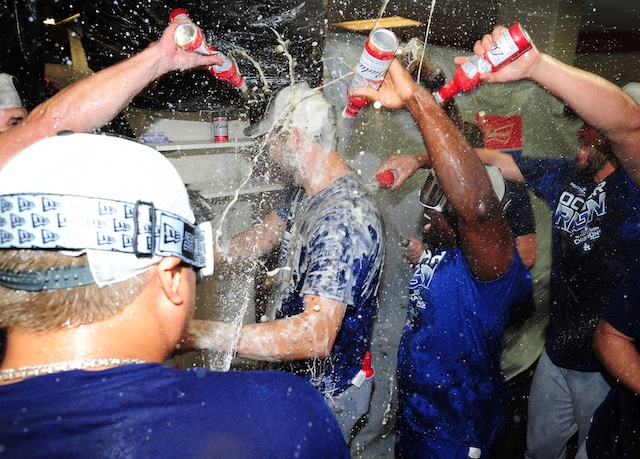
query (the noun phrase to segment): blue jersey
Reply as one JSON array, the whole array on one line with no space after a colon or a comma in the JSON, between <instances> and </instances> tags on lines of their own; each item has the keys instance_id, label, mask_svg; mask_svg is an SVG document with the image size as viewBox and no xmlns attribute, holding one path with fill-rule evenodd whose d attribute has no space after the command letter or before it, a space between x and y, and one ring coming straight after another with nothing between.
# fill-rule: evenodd
<instances>
[{"instance_id":1,"label":"blue jersey","mask_svg":"<svg viewBox=\"0 0 640 459\"><path fill-rule=\"evenodd\" d=\"M305 376L325 395L337 395L348 388L361 367L362 359L370 343L372 322L377 303L376 297L384 256L384 231L381 215L371 195L355 175L351 173L334 181L330 186L308 197L301 192L287 205L288 217L281 216L288 224L281 252L281 268L278 274L274 303L277 308L276 318L287 317L299 314L304 310L303 295L314 295L345 303L347 307L342 324L329 357L323 360L315 359L281 364L280 367Z\"/></svg>"},{"instance_id":2,"label":"blue jersey","mask_svg":"<svg viewBox=\"0 0 640 459\"><path fill-rule=\"evenodd\" d=\"M592 348L593 334L603 308L612 292L634 261L640 257L640 192L623 169L619 167L600 183L595 183L592 175L576 168L572 159L537 159L521 157L515 160L528 183L535 193L546 201L552 209L552 263L550 297L550 321L547 333L546 350L553 363L560 367L581 371L600 371L602 367Z\"/></svg>"},{"instance_id":3,"label":"blue jersey","mask_svg":"<svg viewBox=\"0 0 640 459\"><path fill-rule=\"evenodd\" d=\"M492 281L478 281L468 267L461 249L451 249L435 253L428 250L416 266L410 285L410 301L398 355L400 391L400 408L398 414L398 424L420 435L443 440L451 444L487 448L501 431L507 411L506 386L500 370L501 340L510 318L510 306L531 294L531 277L516 251L511 265L505 274ZM419 445L401 445L403 450L420 457ZM400 444L404 435L399 431Z\"/></svg>"},{"instance_id":4,"label":"blue jersey","mask_svg":"<svg viewBox=\"0 0 640 459\"><path fill-rule=\"evenodd\" d=\"M0 458L146 458L292 458L349 458L349 452L337 422L321 395L301 378L280 372L213 372L202 369L178 370L157 364L126 365L98 372L75 370L27 379L18 383L0 386Z\"/></svg>"}]
</instances>

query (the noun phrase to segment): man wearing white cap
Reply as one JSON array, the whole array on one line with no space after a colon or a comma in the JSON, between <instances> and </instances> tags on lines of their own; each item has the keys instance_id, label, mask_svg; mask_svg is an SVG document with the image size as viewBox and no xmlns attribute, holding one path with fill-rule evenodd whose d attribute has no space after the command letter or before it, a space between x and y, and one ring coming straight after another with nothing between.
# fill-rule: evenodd
<instances>
[{"instance_id":1,"label":"man wearing white cap","mask_svg":"<svg viewBox=\"0 0 640 459\"><path fill-rule=\"evenodd\" d=\"M196 225L184 183L170 162L152 148L125 139L93 134L68 134L43 140L26 149L0 171L0 327L8 328L8 348L0 370L0 450L6 457L186 457L262 458L267 457L348 457L348 451L337 423L319 393L300 377L277 372L214 373L203 369L179 370L161 364L178 342L194 310L196 276L212 274L211 242L206 236L207 224Z\"/></svg>"},{"instance_id":2,"label":"man wearing white cap","mask_svg":"<svg viewBox=\"0 0 640 459\"><path fill-rule=\"evenodd\" d=\"M214 55L205 56L187 52L176 46L173 39L173 31L179 24L175 23L166 28L161 38L140 52L125 60L93 74L65 88L51 98L34 108L27 117L12 80L8 75L0 77L0 109L4 108L7 112L0 110L0 169L14 156L22 150L37 141L66 130L74 132L89 132L108 123L141 91L151 82L168 72L221 63L220 58Z\"/></svg>"},{"instance_id":3,"label":"man wearing white cap","mask_svg":"<svg viewBox=\"0 0 640 459\"><path fill-rule=\"evenodd\" d=\"M280 261L272 292L269 319L277 319L262 323L242 325L238 333L234 325L202 321L193 322L190 346L221 349L234 348L237 356L276 362L281 369L303 375L323 394L341 426L345 438L349 441L351 429L368 410L374 376L361 368L370 343L372 319L377 305L376 295L384 256L383 223L372 196L336 150L336 119L334 107L318 89L311 89L307 83L298 83L280 90L274 97L262 121L246 130L249 136L264 139L270 157L291 179L297 187L293 194L278 211L268 215L262 224L232 238L225 255L233 261L261 255L280 245Z\"/></svg>"},{"instance_id":4,"label":"man wearing white cap","mask_svg":"<svg viewBox=\"0 0 640 459\"><path fill-rule=\"evenodd\" d=\"M23 106L21 99L15 86L15 77L5 73L0 73L0 132L6 131L17 125L27 117L27 111Z\"/></svg>"}]
</instances>

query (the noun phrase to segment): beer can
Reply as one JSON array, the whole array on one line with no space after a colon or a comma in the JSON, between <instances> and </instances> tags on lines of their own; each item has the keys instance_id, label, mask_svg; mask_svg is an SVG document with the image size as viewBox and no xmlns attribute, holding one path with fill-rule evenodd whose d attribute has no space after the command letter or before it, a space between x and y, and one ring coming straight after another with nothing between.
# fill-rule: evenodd
<instances>
[{"instance_id":1,"label":"beer can","mask_svg":"<svg viewBox=\"0 0 640 459\"><path fill-rule=\"evenodd\" d=\"M228 124L227 117L220 115L214 115L212 119L213 129L213 138L214 142L228 142L229 139L228 134Z\"/></svg>"}]
</instances>

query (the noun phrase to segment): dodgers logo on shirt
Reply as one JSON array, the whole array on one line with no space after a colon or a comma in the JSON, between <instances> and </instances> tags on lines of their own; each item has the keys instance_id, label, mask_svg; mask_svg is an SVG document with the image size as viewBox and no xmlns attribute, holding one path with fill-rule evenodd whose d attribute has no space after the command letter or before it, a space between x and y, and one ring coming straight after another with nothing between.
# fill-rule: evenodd
<instances>
[{"instance_id":1,"label":"dodgers logo on shirt","mask_svg":"<svg viewBox=\"0 0 640 459\"><path fill-rule=\"evenodd\" d=\"M603 181L595 187L593 191L586 199L568 191L563 192L560 198L554 214L554 225L558 228L568 233L572 236L574 245L578 246L582 246L585 251L589 251L592 248L591 241L599 238L601 234L601 230L599 226L589 226L593 221L606 214L606 191L604 188L607 181Z\"/></svg>"},{"instance_id":2,"label":"dodgers logo on shirt","mask_svg":"<svg viewBox=\"0 0 640 459\"><path fill-rule=\"evenodd\" d=\"M425 309L426 306L421 296L420 292L425 289L428 289L434 275L437 266L447 252L443 250L435 255L431 250L427 249L426 254L419 262L415 269L414 274L410 282L411 299L418 308Z\"/></svg>"}]
</instances>

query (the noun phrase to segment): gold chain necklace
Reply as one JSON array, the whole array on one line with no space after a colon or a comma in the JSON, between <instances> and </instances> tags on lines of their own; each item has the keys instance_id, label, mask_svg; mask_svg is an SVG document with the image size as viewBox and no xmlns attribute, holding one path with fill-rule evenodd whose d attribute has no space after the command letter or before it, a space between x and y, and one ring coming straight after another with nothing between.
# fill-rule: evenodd
<instances>
[{"instance_id":1,"label":"gold chain necklace","mask_svg":"<svg viewBox=\"0 0 640 459\"><path fill-rule=\"evenodd\" d=\"M121 359L119 358L97 358L75 361L59 362L55 363L21 367L14 369L8 369L0 370L0 381L9 381L19 379L24 379L42 375L52 374L71 370L92 368L105 366L110 367L146 363L144 360L132 358Z\"/></svg>"}]
</instances>

